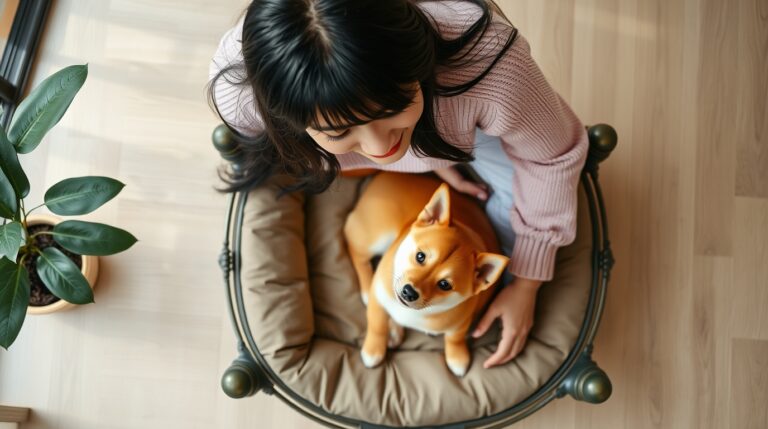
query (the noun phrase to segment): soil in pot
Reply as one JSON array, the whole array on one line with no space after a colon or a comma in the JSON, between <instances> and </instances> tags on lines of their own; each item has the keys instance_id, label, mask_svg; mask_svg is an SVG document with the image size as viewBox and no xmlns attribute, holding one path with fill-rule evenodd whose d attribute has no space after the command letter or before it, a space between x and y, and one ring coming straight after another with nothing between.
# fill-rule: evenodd
<instances>
[{"instance_id":1,"label":"soil in pot","mask_svg":"<svg viewBox=\"0 0 768 429\"><path fill-rule=\"evenodd\" d=\"M34 255L25 259L24 263L29 274L30 284L30 300L29 305L36 307L49 305L61 300L52 294L39 277L37 273L37 262L38 256ZM71 260L73 261L78 268L82 268L82 257L65 249L55 242L52 235L44 234L35 237L35 244L41 251L49 247L53 247L59 250ZM54 230L53 226L44 224L29 226L28 231L30 236L36 233Z\"/></svg>"}]
</instances>

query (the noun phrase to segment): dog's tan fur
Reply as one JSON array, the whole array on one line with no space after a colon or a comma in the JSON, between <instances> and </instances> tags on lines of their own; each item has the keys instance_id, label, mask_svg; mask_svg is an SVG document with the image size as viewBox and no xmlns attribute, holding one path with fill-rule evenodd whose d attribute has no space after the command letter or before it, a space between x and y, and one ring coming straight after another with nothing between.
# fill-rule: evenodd
<instances>
[{"instance_id":1,"label":"dog's tan fur","mask_svg":"<svg viewBox=\"0 0 768 429\"><path fill-rule=\"evenodd\" d=\"M445 335L445 353L448 366L457 376L463 376L471 363L466 341L466 334L474 318L492 295L492 290L507 264L508 258L499 254L497 240L482 208L472 199L449 189L448 185L428 176L383 172L374 177L346 221L344 230L351 258L358 276L363 300L367 303L367 332L361 353L365 366L374 367L383 360L387 347L396 347L402 340L404 326L430 333ZM406 283L418 294L418 299L409 302L402 293ZM384 252L374 274L370 261L373 257ZM447 280L451 289L445 292L438 285L441 280ZM423 262L418 261L417 253L423 254Z\"/></svg>"}]
</instances>

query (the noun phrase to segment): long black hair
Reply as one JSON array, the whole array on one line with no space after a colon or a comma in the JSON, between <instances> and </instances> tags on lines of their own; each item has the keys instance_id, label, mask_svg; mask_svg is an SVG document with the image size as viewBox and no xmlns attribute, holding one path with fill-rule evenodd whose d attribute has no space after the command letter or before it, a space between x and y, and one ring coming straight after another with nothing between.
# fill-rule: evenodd
<instances>
[{"instance_id":1,"label":"long black hair","mask_svg":"<svg viewBox=\"0 0 768 429\"><path fill-rule=\"evenodd\" d=\"M222 77L235 84L249 85L253 91L255 108L263 121L264 131L258 136L242 136L230 126L240 142L242 160L237 170L223 170L220 175L227 187L221 191L230 192L250 189L276 173L291 175L296 181L288 190L301 190L313 193L324 191L341 171L335 156L321 148L305 131L306 127L319 128L317 112L329 124L337 128L344 128L384 117L406 109L415 96L413 82L419 82L424 100L424 110L414 129L411 145L419 155L461 162L473 160L472 155L444 141L436 131L433 97L451 97L467 91L484 77L514 42L517 33L506 18L501 33L506 39L488 67L473 79L455 86L440 85L436 80L437 72L484 59L469 55L492 25L494 13L504 15L492 0L465 0L480 7L482 15L457 38L447 40L441 36L437 22L417 5L418 0L253 0L245 13L242 36L243 63L229 65L218 72L208 85L209 101L216 110L215 82Z\"/></svg>"}]
</instances>

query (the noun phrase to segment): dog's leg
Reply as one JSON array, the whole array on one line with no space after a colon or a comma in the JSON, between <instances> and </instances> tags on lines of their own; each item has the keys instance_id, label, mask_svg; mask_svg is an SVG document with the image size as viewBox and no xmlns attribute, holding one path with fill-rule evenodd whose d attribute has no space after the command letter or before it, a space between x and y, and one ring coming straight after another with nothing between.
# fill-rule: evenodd
<instances>
[{"instance_id":1,"label":"dog's leg","mask_svg":"<svg viewBox=\"0 0 768 429\"><path fill-rule=\"evenodd\" d=\"M445 352L446 362L450 370L458 377L462 377L467 373L471 358L467 344L466 335L467 330L465 326L464 329L459 329L451 333L445 333Z\"/></svg>"},{"instance_id":2,"label":"dog's leg","mask_svg":"<svg viewBox=\"0 0 768 429\"><path fill-rule=\"evenodd\" d=\"M390 348L395 348L399 347L402 343L404 339L405 332L403 326L400 325L391 318L389 320L389 331L387 347Z\"/></svg>"},{"instance_id":3,"label":"dog's leg","mask_svg":"<svg viewBox=\"0 0 768 429\"><path fill-rule=\"evenodd\" d=\"M371 259L373 255L368 247L369 247L371 239L365 224L362 220L362 215L354 210L348 217L344 226L344 234L347 245L347 249L355 271L357 276L362 299L365 305L367 305L369 290L370 292L373 273L373 269L371 265Z\"/></svg>"},{"instance_id":4,"label":"dog's leg","mask_svg":"<svg viewBox=\"0 0 768 429\"><path fill-rule=\"evenodd\" d=\"M354 249L351 243L349 247L350 258L357 275L362 299L364 304L368 306L368 297L371 287L373 275L373 271L370 260L372 256L367 253L367 252Z\"/></svg>"},{"instance_id":5,"label":"dog's leg","mask_svg":"<svg viewBox=\"0 0 768 429\"><path fill-rule=\"evenodd\" d=\"M377 300L375 294L370 294L367 309L367 327L366 334L361 353L362 360L366 367L371 368L380 364L383 360L386 353L389 334L389 316Z\"/></svg>"}]
</instances>

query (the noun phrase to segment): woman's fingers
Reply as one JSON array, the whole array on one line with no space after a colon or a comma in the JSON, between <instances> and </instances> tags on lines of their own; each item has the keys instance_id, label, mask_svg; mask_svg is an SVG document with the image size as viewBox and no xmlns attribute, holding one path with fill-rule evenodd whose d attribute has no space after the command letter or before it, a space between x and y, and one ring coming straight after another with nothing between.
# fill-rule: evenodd
<instances>
[{"instance_id":1,"label":"woman's fingers","mask_svg":"<svg viewBox=\"0 0 768 429\"><path fill-rule=\"evenodd\" d=\"M515 339L515 335L504 335L504 333L496 351L485 361L483 365L485 369L489 368L496 365L507 362L505 360L510 353Z\"/></svg>"},{"instance_id":2,"label":"woman's fingers","mask_svg":"<svg viewBox=\"0 0 768 429\"><path fill-rule=\"evenodd\" d=\"M440 178L451 186L451 187L460 192L471 195L479 199L484 200L488 198L488 193L485 186L465 179L455 168L451 167L446 167L448 168L436 169L435 172Z\"/></svg>"},{"instance_id":3,"label":"woman's fingers","mask_svg":"<svg viewBox=\"0 0 768 429\"><path fill-rule=\"evenodd\" d=\"M511 350L509 355L506 357L505 362L506 362L514 358L521 352L525 345L527 341L527 335L518 335Z\"/></svg>"},{"instance_id":4,"label":"woman's fingers","mask_svg":"<svg viewBox=\"0 0 768 429\"><path fill-rule=\"evenodd\" d=\"M493 322L499 315L498 313L494 312L492 308L489 308L478 323L475 329L472 334L473 338L477 338L485 334Z\"/></svg>"},{"instance_id":5,"label":"woman's fingers","mask_svg":"<svg viewBox=\"0 0 768 429\"><path fill-rule=\"evenodd\" d=\"M469 181L463 180L459 186L461 186L457 189L464 193L474 196L479 199L483 200L487 199L487 191L480 185Z\"/></svg>"},{"instance_id":6,"label":"woman's fingers","mask_svg":"<svg viewBox=\"0 0 768 429\"><path fill-rule=\"evenodd\" d=\"M493 366L504 364L515 358L523 349L527 341L527 333L514 333L508 337L503 336L496 351L484 363L484 368L489 368Z\"/></svg>"},{"instance_id":7,"label":"woman's fingers","mask_svg":"<svg viewBox=\"0 0 768 429\"><path fill-rule=\"evenodd\" d=\"M498 348L494 354L485 361L484 368L489 368L493 366L505 364L510 361L518 355L524 346L526 339L521 336L516 336L513 341L505 343L503 339L500 343Z\"/></svg>"},{"instance_id":8,"label":"woman's fingers","mask_svg":"<svg viewBox=\"0 0 768 429\"><path fill-rule=\"evenodd\" d=\"M454 181L453 183L449 182L450 185L460 192L471 195L483 200L487 198L487 191L484 187L479 184L465 179L455 170L452 170L455 175Z\"/></svg>"}]
</instances>

